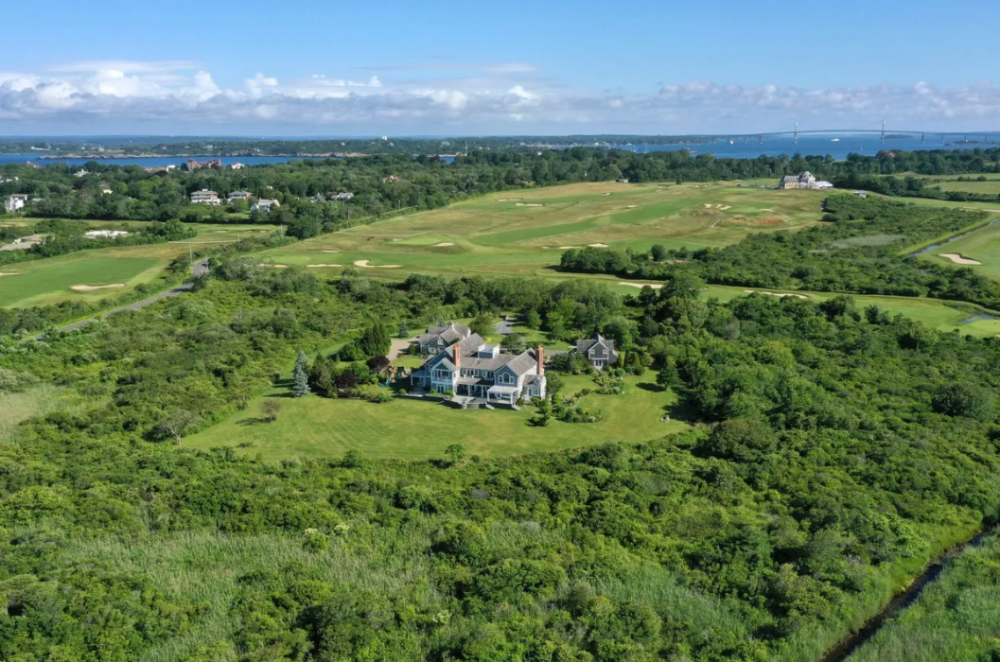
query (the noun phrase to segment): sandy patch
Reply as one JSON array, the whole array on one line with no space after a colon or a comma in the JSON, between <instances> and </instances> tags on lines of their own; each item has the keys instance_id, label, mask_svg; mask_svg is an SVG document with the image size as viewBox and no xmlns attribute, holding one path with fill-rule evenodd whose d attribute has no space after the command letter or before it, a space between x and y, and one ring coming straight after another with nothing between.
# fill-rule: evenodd
<instances>
[{"instance_id":1,"label":"sandy patch","mask_svg":"<svg viewBox=\"0 0 1000 662\"><path fill-rule=\"evenodd\" d=\"M589 244L589 247L600 248L607 248L610 246L609 245L602 243L596 243L592 244Z\"/></svg>"},{"instance_id":2,"label":"sandy patch","mask_svg":"<svg viewBox=\"0 0 1000 662\"><path fill-rule=\"evenodd\" d=\"M726 205L725 206L721 206L718 208L722 211L725 211L732 208L730 205Z\"/></svg>"},{"instance_id":3,"label":"sandy patch","mask_svg":"<svg viewBox=\"0 0 1000 662\"><path fill-rule=\"evenodd\" d=\"M288 265L280 264L263 264L260 266L267 268L281 269L285 269L288 268Z\"/></svg>"},{"instance_id":4,"label":"sandy patch","mask_svg":"<svg viewBox=\"0 0 1000 662\"><path fill-rule=\"evenodd\" d=\"M764 291L759 291L748 289L743 291L749 294L757 293L758 294L767 295L781 297L792 297L802 299L809 299L809 296L801 294L789 293L780 293Z\"/></svg>"},{"instance_id":5,"label":"sandy patch","mask_svg":"<svg viewBox=\"0 0 1000 662\"><path fill-rule=\"evenodd\" d=\"M655 290L662 289L663 285L661 284L648 284L628 282L618 282L619 285L634 287L640 289L647 286Z\"/></svg>"},{"instance_id":6,"label":"sandy patch","mask_svg":"<svg viewBox=\"0 0 1000 662\"><path fill-rule=\"evenodd\" d=\"M384 268L386 269L399 268L403 265L371 265L368 259L358 260L353 263L355 267L370 268Z\"/></svg>"},{"instance_id":7,"label":"sandy patch","mask_svg":"<svg viewBox=\"0 0 1000 662\"><path fill-rule=\"evenodd\" d=\"M558 248L561 250L567 250L574 249L577 247L573 246L559 246Z\"/></svg>"},{"instance_id":8,"label":"sandy patch","mask_svg":"<svg viewBox=\"0 0 1000 662\"><path fill-rule=\"evenodd\" d=\"M708 203L704 203L704 208L708 209L712 208L712 204Z\"/></svg>"},{"instance_id":9,"label":"sandy patch","mask_svg":"<svg viewBox=\"0 0 1000 662\"><path fill-rule=\"evenodd\" d=\"M765 209L761 209L760 211L774 213L775 210L774 209L766 208Z\"/></svg>"},{"instance_id":10,"label":"sandy patch","mask_svg":"<svg viewBox=\"0 0 1000 662\"><path fill-rule=\"evenodd\" d=\"M498 201L496 202L508 202L520 200L522 198L501 198L496 200Z\"/></svg>"},{"instance_id":11,"label":"sandy patch","mask_svg":"<svg viewBox=\"0 0 1000 662\"><path fill-rule=\"evenodd\" d=\"M344 265L338 264L309 264L306 268L340 268Z\"/></svg>"},{"instance_id":12,"label":"sandy patch","mask_svg":"<svg viewBox=\"0 0 1000 662\"><path fill-rule=\"evenodd\" d=\"M450 242L442 242L435 245L433 246L436 247L447 247L454 246L454 243Z\"/></svg>"},{"instance_id":13,"label":"sandy patch","mask_svg":"<svg viewBox=\"0 0 1000 662\"><path fill-rule=\"evenodd\" d=\"M637 205L629 205L625 208L632 209L636 208L639 206Z\"/></svg>"},{"instance_id":14,"label":"sandy patch","mask_svg":"<svg viewBox=\"0 0 1000 662\"><path fill-rule=\"evenodd\" d=\"M341 251L335 250L324 250L322 251L323 253L334 254L338 253Z\"/></svg>"},{"instance_id":15,"label":"sandy patch","mask_svg":"<svg viewBox=\"0 0 1000 662\"><path fill-rule=\"evenodd\" d=\"M940 256L951 260L953 263L963 265L979 265L983 264L979 261L963 257L959 254L953 253L945 253Z\"/></svg>"},{"instance_id":16,"label":"sandy patch","mask_svg":"<svg viewBox=\"0 0 1000 662\"><path fill-rule=\"evenodd\" d=\"M515 205L521 207L543 207L546 206L542 203L523 203L519 202Z\"/></svg>"},{"instance_id":17,"label":"sandy patch","mask_svg":"<svg viewBox=\"0 0 1000 662\"><path fill-rule=\"evenodd\" d=\"M99 290L125 287L125 283L118 283L114 284L111 284L99 286L94 286L82 284L71 286L71 290L79 292L87 292Z\"/></svg>"},{"instance_id":18,"label":"sandy patch","mask_svg":"<svg viewBox=\"0 0 1000 662\"><path fill-rule=\"evenodd\" d=\"M12 276L19 275L19 273L17 272L0 272L0 277L7 276Z\"/></svg>"}]
</instances>

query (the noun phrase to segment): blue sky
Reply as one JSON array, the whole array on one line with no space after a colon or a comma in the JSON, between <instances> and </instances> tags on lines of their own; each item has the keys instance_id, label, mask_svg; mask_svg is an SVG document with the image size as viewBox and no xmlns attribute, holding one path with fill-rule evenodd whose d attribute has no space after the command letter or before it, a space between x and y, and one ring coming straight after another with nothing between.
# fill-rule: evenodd
<instances>
[{"instance_id":1,"label":"blue sky","mask_svg":"<svg viewBox=\"0 0 1000 662\"><path fill-rule=\"evenodd\" d=\"M13 3L4 9L5 34L0 69L0 135L161 133L228 135L425 135L748 132L789 129L796 120L805 128L867 128L885 119L892 128L937 130L1000 129L1000 89L992 84L1000 72L991 49L1000 8L995 0L756 3L731 1L598 3L592 0L489 3L421 2L187 1L155 4L116 0L100 4L50 0L41 9L37 3Z\"/></svg>"}]
</instances>

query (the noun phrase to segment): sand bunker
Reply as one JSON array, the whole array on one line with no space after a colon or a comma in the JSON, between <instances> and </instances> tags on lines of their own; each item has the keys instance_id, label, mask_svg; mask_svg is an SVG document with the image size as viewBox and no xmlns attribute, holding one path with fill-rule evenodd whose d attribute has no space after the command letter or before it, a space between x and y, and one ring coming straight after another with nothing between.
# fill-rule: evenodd
<instances>
[{"instance_id":1,"label":"sand bunker","mask_svg":"<svg viewBox=\"0 0 1000 662\"><path fill-rule=\"evenodd\" d=\"M450 242L442 242L435 245L433 246L436 247L447 247L454 246L454 243Z\"/></svg>"},{"instance_id":2,"label":"sand bunker","mask_svg":"<svg viewBox=\"0 0 1000 662\"><path fill-rule=\"evenodd\" d=\"M543 207L546 206L542 203L523 203L519 202L515 204L517 205L515 206L531 207Z\"/></svg>"},{"instance_id":3,"label":"sand bunker","mask_svg":"<svg viewBox=\"0 0 1000 662\"><path fill-rule=\"evenodd\" d=\"M12 276L19 275L19 273L17 272L0 272L0 277L7 276Z\"/></svg>"},{"instance_id":4,"label":"sand bunker","mask_svg":"<svg viewBox=\"0 0 1000 662\"><path fill-rule=\"evenodd\" d=\"M288 268L288 266L283 264L261 264L262 267L278 269L284 269Z\"/></svg>"},{"instance_id":5,"label":"sand bunker","mask_svg":"<svg viewBox=\"0 0 1000 662\"><path fill-rule=\"evenodd\" d=\"M713 206L709 203L704 203L704 207L707 209L713 208L711 207Z\"/></svg>"},{"instance_id":6,"label":"sand bunker","mask_svg":"<svg viewBox=\"0 0 1000 662\"><path fill-rule=\"evenodd\" d=\"M574 249L577 247L573 246L559 246L558 248L561 250L567 250Z\"/></svg>"},{"instance_id":7,"label":"sand bunker","mask_svg":"<svg viewBox=\"0 0 1000 662\"><path fill-rule=\"evenodd\" d=\"M589 244L589 247L600 248L607 248L610 246L609 245L602 243L596 243L592 244Z\"/></svg>"},{"instance_id":8,"label":"sand bunker","mask_svg":"<svg viewBox=\"0 0 1000 662\"><path fill-rule=\"evenodd\" d=\"M724 211L733 208L729 205L725 205L718 208L722 211Z\"/></svg>"},{"instance_id":9,"label":"sand bunker","mask_svg":"<svg viewBox=\"0 0 1000 662\"><path fill-rule=\"evenodd\" d=\"M522 198L500 198L502 199L497 199L497 202L509 202L519 200Z\"/></svg>"},{"instance_id":10,"label":"sand bunker","mask_svg":"<svg viewBox=\"0 0 1000 662\"><path fill-rule=\"evenodd\" d=\"M757 293L758 294L767 295L781 297L792 297L802 299L809 299L809 296L801 294L789 293L780 293L764 291L759 291L748 289L743 291L749 294Z\"/></svg>"},{"instance_id":11,"label":"sand bunker","mask_svg":"<svg viewBox=\"0 0 1000 662\"><path fill-rule=\"evenodd\" d=\"M125 287L125 283L118 283L114 284L111 284L99 286L94 286L82 284L71 286L71 290L79 292L87 292L106 289L117 288L121 288Z\"/></svg>"},{"instance_id":12,"label":"sand bunker","mask_svg":"<svg viewBox=\"0 0 1000 662\"><path fill-rule=\"evenodd\" d=\"M306 268L340 268L344 265L338 264L309 264Z\"/></svg>"},{"instance_id":13,"label":"sand bunker","mask_svg":"<svg viewBox=\"0 0 1000 662\"><path fill-rule=\"evenodd\" d=\"M371 265L368 259L358 260L353 263L355 267L370 268L386 268L384 269L400 268L402 265Z\"/></svg>"},{"instance_id":14,"label":"sand bunker","mask_svg":"<svg viewBox=\"0 0 1000 662\"><path fill-rule=\"evenodd\" d=\"M339 253L341 251L335 250L324 250L321 252L331 254Z\"/></svg>"},{"instance_id":15,"label":"sand bunker","mask_svg":"<svg viewBox=\"0 0 1000 662\"><path fill-rule=\"evenodd\" d=\"M628 282L618 282L619 285L634 287L640 289L647 286L655 290L662 289L663 285L661 284L648 284Z\"/></svg>"},{"instance_id":16,"label":"sand bunker","mask_svg":"<svg viewBox=\"0 0 1000 662\"><path fill-rule=\"evenodd\" d=\"M940 256L951 260L953 263L961 265L979 265L983 264L979 261L963 257L959 254L951 253L945 253Z\"/></svg>"},{"instance_id":17,"label":"sand bunker","mask_svg":"<svg viewBox=\"0 0 1000 662\"><path fill-rule=\"evenodd\" d=\"M636 208L639 206L637 205L628 205L626 208L631 209Z\"/></svg>"}]
</instances>

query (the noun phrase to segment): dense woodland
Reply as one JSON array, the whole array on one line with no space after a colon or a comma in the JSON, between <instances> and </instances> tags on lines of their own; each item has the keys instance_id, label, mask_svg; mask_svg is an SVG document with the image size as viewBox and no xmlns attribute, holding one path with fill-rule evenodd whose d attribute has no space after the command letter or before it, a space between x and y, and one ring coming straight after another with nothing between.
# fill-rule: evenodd
<instances>
[{"instance_id":1,"label":"dense woodland","mask_svg":"<svg viewBox=\"0 0 1000 662\"><path fill-rule=\"evenodd\" d=\"M710 283L754 287L909 296L923 296L972 302L1000 310L1000 284L967 268L951 268L908 256L916 248L987 223L992 215L987 212L969 212L956 209L919 207L877 198L862 198L848 194L834 194L825 199L824 223L798 231L749 235L744 241L719 249L667 249L656 245L649 253L593 248L566 250L561 259L562 270L589 273L611 273L627 277L655 279L677 272L692 273Z\"/></svg>"},{"instance_id":2,"label":"dense woodland","mask_svg":"<svg viewBox=\"0 0 1000 662\"><path fill-rule=\"evenodd\" d=\"M5 341L0 352L0 392L26 392L49 383L77 393L86 405L27 421L0 451L0 657L11 660L135 660L156 649L159 660L474 660L479 661L814 660L942 547L996 518L1000 499L996 389L1000 384L1000 343L935 333L875 308L859 310L848 296L822 303L750 295L725 304L699 300L700 281L687 271L667 274L664 288L624 299L595 283L413 277L398 286L375 282L352 270L329 282L300 269L266 270L244 257L221 257L197 292L42 341ZM342 458L269 464L227 448L208 453L185 450L184 436L238 409L303 349L311 356L332 341L351 342L376 318L390 328L513 310L542 329L566 338L604 330L643 365L650 381L675 390L683 400L675 412L697 424L692 432L635 446L611 443L583 450L502 460L444 459L429 463L372 462L356 451ZM178 589L186 578L214 570L221 558L238 578L224 595ZM119 563L121 558L179 546L192 551L171 556L166 567ZM391 404L371 404L373 416L391 416Z\"/></svg>"}]
</instances>

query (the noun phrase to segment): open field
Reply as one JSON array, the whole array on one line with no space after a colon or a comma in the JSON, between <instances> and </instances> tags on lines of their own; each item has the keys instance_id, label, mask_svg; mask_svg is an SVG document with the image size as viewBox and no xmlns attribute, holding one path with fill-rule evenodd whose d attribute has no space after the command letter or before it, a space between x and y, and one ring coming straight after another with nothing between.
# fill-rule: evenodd
<instances>
[{"instance_id":1,"label":"open field","mask_svg":"<svg viewBox=\"0 0 1000 662\"><path fill-rule=\"evenodd\" d=\"M198 224L199 236L183 242L114 247L76 252L56 257L13 264L0 268L0 272L11 275L0 277L0 307L19 307L55 303L66 300L96 300L108 295L109 290L75 291L71 288L77 285L104 286L121 284L125 286L113 289L114 293L128 292L137 285L154 281L172 260L188 251L190 247L195 249L221 242L234 241L242 234L272 230L275 226L223 226Z\"/></svg>"},{"instance_id":2,"label":"open field","mask_svg":"<svg viewBox=\"0 0 1000 662\"><path fill-rule=\"evenodd\" d=\"M0 393L0 442L11 439L18 424L30 418L44 416L54 411L73 413L96 404L93 400L89 401L71 388L55 386L50 384L40 384L17 393Z\"/></svg>"},{"instance_id":3,"label":"open field","mask_svg":"<svg viewBox=\"0 0 1000 662\"><path fill-rule=\"evenodd\" d=\"M689 427L674 416L668 424L659 420L676 405L676 396L655 386L655 375L649 371L643 378L628 377L628 390L623 396L587 395L580 400L585 407L602 411L605 419L593 424L554 422L543 428L529 426L528 421L536 409L529 406L518 411L454 410L437 403L400 398L381 405L356 400L326 399L314 395L290 399L287 387L276 387L252 400L248 409L209 429L184 440L184 446L203 449L249 443L243 452L260 455L269 460L314 457L339 457L349 450L358 450L367 458L423 459L444 457L446 446L460 442L470 454L493 457L556 450L613 441L638 442L656 439ZM274 423L260 422L260 404L268 398L280 398L282 412ZM570 394L594 385L590 377L566 377L563 393Z\"/></svg>"},{"instance_id":4,"label":"open field","mask_svg":"<svg viewBox=\"0 0 1000 662\"><path fill-rule=\"evenodd\" d=\"M963 266L943 255L948 254L958 254L964 258L979 262L981 265L966 265L976 273L995 279L1000 279L1000 222L974 231L954 241L943 244L938 248L924 255L926 259L931 259L939 263L955 267Z\"/></svg>"},{"instance_id":5,"label":"open field","mask_svg":"<svg viewBox=\"0 0 1000 662\"><path fill-rule=\"evenodd\" d=\"M565 248L599 245L645 250L657 243L674 248L716 247L738 242L750 233L800 227L819 220L822 195L812 191L779 191L741 188L733 184L637 185L602 183L589 183L493 194L440 209L362 226L263 253L262 257L279 265L329 264L356 265L375 274L391 270L393 279L415 272L460 275L469 273L548 275Z\"/></svg>"}]
</instances>

